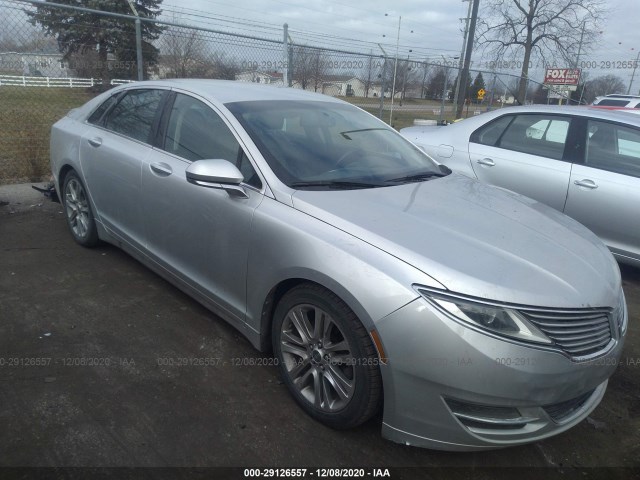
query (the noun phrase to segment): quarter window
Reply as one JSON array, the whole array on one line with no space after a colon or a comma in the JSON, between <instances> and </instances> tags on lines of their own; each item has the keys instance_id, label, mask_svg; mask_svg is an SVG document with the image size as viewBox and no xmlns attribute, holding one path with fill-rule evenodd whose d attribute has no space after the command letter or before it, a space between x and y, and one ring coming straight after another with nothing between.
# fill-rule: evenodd
<instances>
[{"instance_id":1,"label":"quarter window","mask_svg":"<svg viewBox=\"0 0 640 480\"><path fill-rule=\"evenodd\" d=\"M122 99L111 111L108 115L104 124L105 128L140 141L148 143L157 110L164 92L161 90L133 90L126 93Z\"/></svg>"},{"instance_id":2,"label":"quarter window","mask_svg":"<svg viewBox=\"0 0 640 480\"><path fill-rule=\"evenodd\" d=\"M605 99L600 101L595 105L604 106L613 106L624 107L628 105L629 104L629 100L628 100Z\"/></svg>"},{"instance_id":3,"label":"quarter window","mask_svg":"<svg viewBox=\"0 0 640 480\"><path fill-rule=\"evenodd\" d=\"M244 182L257 188L261 188L261 182L254 168L234 135L219 115L202 102L186 95L177 94L169 119L164 145L166 151L191 161L206 159L224 159L235 164L244 176Z\"/></svg>"},{"instance_id":4,"label":"quarter window","mask_svg":"<svg viewBox=\"0 0 640 480\"><path fill-rule=\"evenodd\" d=\"M589 120L587 131L587 144L585 164L592 167L636 177L640 177L640 130L606 122Z\"/></svg>"},{"instance_id":5,"label":"quarter window","mask_svg":"<svg viewBox=\"0 0 640 480\"><path fill-rule=\"evenodd\" d=\"M471 142L491 146L495 146L497 142L515 116L509 115L505 115L485 125L473 133L470 139Z\"/></svg>"}]
</instances>

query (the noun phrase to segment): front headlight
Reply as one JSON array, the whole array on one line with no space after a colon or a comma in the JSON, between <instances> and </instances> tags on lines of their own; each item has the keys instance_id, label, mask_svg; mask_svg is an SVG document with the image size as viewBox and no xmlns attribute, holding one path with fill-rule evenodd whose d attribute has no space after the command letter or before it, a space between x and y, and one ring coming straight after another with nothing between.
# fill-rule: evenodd
<instances>
[{"instance_id":1,"label":"front headlight","mask_svg":"<svg viewBox=\"0 0 640 480\"><path fill-rule=\"evenodd\" d=\"M626 305L626 301L625 296L623 291L621 291L620 296L619 304L615 311L616 322L619 330L620 337L623 337L626 333L628 322L628 313Z\"/></svg>"},{"instance_id":2,"label":"front headlight","mask_svg":"<svg viewBox=\"0 0 640 480\"><path fill-rule=\"evenodd\" d=\"M546 344L554 343L549 338L515 309L496 304L486 303L473 299L418 287L417 291L436 308L455 320L461 321L468 325L480 328L501 335L524 341Z\"/></svg>"}]
</instances>

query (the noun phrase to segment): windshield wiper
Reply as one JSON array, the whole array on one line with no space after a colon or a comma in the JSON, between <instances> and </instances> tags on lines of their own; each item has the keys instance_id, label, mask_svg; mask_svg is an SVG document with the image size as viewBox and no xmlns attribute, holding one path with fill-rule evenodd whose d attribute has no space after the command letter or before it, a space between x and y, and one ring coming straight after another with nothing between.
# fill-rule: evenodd
<instances>
[{"instance_id":1,"label":"windshield wiper","mask_svg":"<svg viewBox=\"0 0 640 480\"><path fill-rule=\"evenodd\" d=\"M433 178L437 178L446 176L446 173L436 172L425 172L422 173L400 177L387 180L385 182L402 183L419 182Z\"/></svg>"},{"instance_id":2,"label":"windshield wiper","mask_svg":"<svg viewBox=\"0 0 640 480\"><path fill-rule=\"evenodd\" d=\"M326 181L320 180L318 181L304 181L291 183L289 187L297 189L312 187L326 187L330 189L348 189L369 188L373 188L386 186L385 184L350 181Z\"/></svg>"},{"instance_id":3,"label":"windshield wiper","mask_svg":"<svg viewBox=\"0 0 640 480\"><path fill-rule=\"evenodd\" d=\"M344 137L344 138L348 140L352 140L352 139L348 134L352 133L356 133L372 131L383 130L388 130L385 128L367 128L365 129L360 129L348 131L340 132L340 135Z\"/></svg>"}]
</instances>

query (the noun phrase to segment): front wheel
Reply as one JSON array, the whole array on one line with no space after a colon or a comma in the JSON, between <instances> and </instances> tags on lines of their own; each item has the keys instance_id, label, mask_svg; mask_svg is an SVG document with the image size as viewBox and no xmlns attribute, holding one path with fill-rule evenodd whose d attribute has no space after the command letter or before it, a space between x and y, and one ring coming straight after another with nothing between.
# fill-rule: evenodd
<instances>
[{"instance_id":1,"label":"front wheel","mask_svg":"<svg viewBox=\"0 0 640 480\"><path fill-rule=\"evenodd\" d=\"M66 175L64 182L62 199L66 218L73 237L76 242L81 245L87 247L92 247L98 244L98 238L97 229L92 211L89 202L87 193L85 187L76 172L72 171Z\"/></svg>"},{"instance_id":2,"label":"front wheel","mask_svg":"<svg viewBox=\"0 0 640 480\"><path fill-rule=\"evenodd\" d=\"M363 423L377 412L381 401L382 387L377 352L367 331L356 316L341 299L331 292L315 284L303 284L289 291L280 301L275 309L272 338L274 350L284 382L298 403L310 416L333 428L349 428Z\"/></svg>"}]
</instances>

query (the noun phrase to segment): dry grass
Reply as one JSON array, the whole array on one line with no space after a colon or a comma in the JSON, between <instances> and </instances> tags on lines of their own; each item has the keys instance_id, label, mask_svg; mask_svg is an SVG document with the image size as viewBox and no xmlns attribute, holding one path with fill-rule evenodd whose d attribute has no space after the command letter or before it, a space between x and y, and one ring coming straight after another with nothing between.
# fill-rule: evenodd
<instances>
[{"instance_id":1,"label":"dry grass","mask_svg":"<svg viewBox=\"0 0 640 480\"><path fill-rule=\"evenodd\" d=\"M0 184L41 181L50 175L49 160L49 142L51 126L71 109L82 105L94 95L84 89L0 86Z\"/></svg>"}]
</instances>

